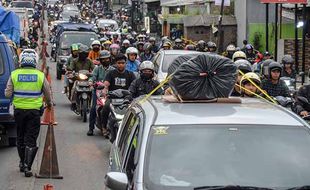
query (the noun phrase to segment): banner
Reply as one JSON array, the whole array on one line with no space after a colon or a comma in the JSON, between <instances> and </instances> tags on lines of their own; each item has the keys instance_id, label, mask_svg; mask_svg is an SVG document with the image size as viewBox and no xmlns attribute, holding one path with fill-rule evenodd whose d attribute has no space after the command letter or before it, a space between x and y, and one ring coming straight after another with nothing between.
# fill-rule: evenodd
<instances>
[{"instance_id":1,"label":"banner","mask_svg":"<svg viewBox=\"0 0 310 190\"><path fill-rule=\"evenodd\" d=\"M307 4L307 0L261 0L261 3L286 3L295 4L299 3L303 4Z\"/></svg>"}]
</instances>

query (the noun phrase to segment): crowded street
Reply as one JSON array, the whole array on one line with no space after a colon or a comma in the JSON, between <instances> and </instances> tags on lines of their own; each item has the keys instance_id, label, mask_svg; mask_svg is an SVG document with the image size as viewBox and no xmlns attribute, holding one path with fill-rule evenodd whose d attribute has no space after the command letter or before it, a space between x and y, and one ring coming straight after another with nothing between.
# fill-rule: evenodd
<instances>
[{"instance_id":1,"label":"crowded street","mask_svg":"<svg viewBox=\"0 0 310 190\"><path fill-rule=\"evenodd\" d=\"M0 190L153 190L214 189L289 190L310 189L310 83L310 0L102 0L11 0L1 1L0 12Z\"/></svg>"}]
</instances>

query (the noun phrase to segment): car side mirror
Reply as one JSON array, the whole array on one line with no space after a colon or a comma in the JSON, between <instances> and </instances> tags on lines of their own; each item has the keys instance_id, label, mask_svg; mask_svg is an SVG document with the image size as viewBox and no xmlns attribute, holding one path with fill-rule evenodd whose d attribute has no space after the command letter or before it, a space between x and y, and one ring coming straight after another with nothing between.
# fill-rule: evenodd
<instances>
[{"instance_id":1,"label":"car side mirror","mask_svg":"<svg viewBox=\"0 0 310 190\"><path fill-rule=\"evenodd\" d=\"M126 190L128 185L128 179L126 174L125 173L117 172L110 172L106 174L105 179L105 184L109 189L114 190Z\"/></svg>"}]
</instances>

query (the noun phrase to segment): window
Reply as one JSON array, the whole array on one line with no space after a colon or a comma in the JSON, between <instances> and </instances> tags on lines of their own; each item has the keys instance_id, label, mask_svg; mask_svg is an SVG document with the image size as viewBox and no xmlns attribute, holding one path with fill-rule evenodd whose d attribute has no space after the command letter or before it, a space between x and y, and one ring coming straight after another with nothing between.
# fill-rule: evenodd
<instances>
[{"instance_id":1,"label":"window","mask_svg":"<svg viewBox=\"0 0 310 190\"><path fill-rule=\"evenodd\" d=\"M136 167L135 162L136 159L134 158L137 156L136 153L137 148L138 138L139 127L136 127L134 134L130 140L129 138L129 147L127 157L126 155L125 166L124 171L126 172L128 179L131 182L133 178L134 172Z\"/></svg>"},{"instance_id":2,"label":"window","mask_svg":"<svg viewBox=\"0 0 310 190\"><path fill-rule=\"evenodd\" d=\"M184 14L185 10L185 6L184 5L182 6L169 7L169 14Z\"/></svg>"},{"instance_id":3,"label":"window","mask_svg":"<svg viewBox=\"0 0 310 190\"><path fill-rule=\"evenodd\" d=\"M4 73L4 67L3 54L3 50L1 47L0 56L0 75L3 75Z\"/></svg>"},{"instance_id":4,"label":"window","mask_svg":"<svg viewBox=\"0 0 310 190\"><path fill-rule=\"evenodd\" d=\"M139 118L135 115L132 112L130 116L129 116L125 126L123 128L120 139L119 144L120 156L122 160L123 160L126 155L126 151L130 143L130 138L129 138L131 134L133 129L139 124Z\"/></svg>"}]
</instances>

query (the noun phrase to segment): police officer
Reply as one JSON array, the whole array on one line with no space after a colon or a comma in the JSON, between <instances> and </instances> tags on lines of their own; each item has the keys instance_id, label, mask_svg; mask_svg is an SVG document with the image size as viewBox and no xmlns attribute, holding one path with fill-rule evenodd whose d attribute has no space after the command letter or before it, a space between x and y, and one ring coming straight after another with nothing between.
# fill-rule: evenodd
<instances>
[{"instance_id":1,"label":"police officer","mask_svg":"<svg viewBox=\"0 0 310 190\"><path fill-rule=\"evenodd\" d=\"M40 117L43 109L43 94L47 105L47 109L50 109L52 105L51 101L50 88L49 84L44 75L44 73L36 69L36 65L37 61L34 54L28 53L22 53L21 59L20 61L21 67L12 72L7 84L5 91L5 97L10 98L13 94L14 115L17 127L17 147L20 160L19 169L20 167L20 172L24 172L25 177L32 177L31 167L38 149L36 142L40 129Z\"/></svg>"}]
</instances>

